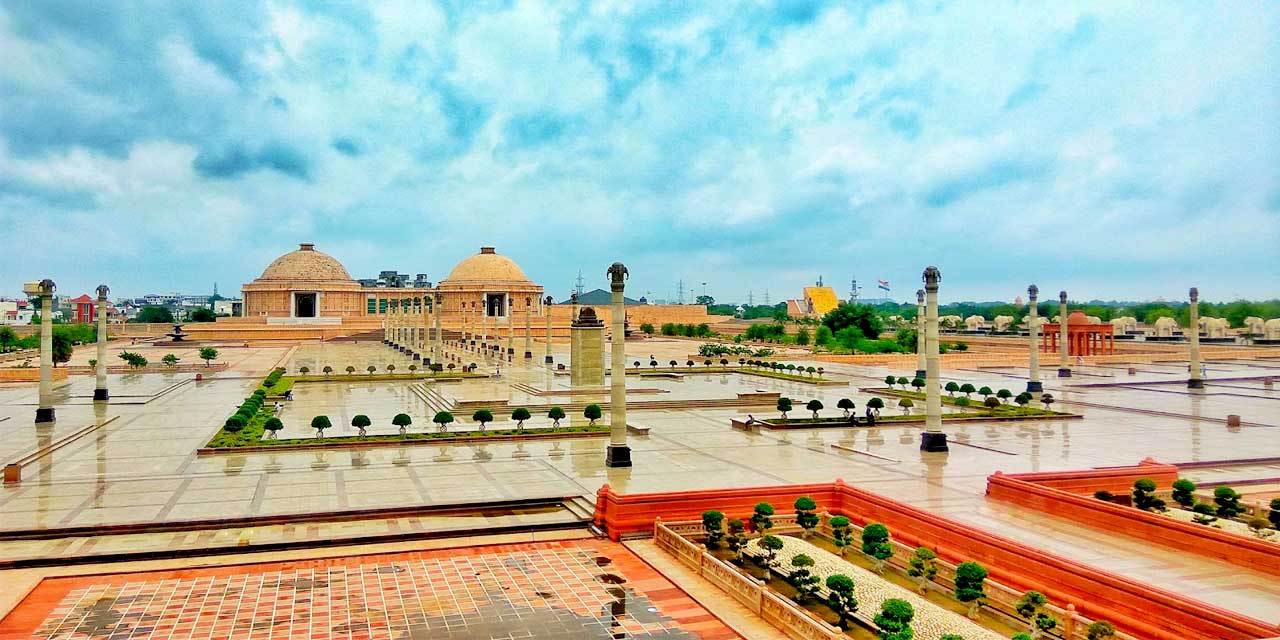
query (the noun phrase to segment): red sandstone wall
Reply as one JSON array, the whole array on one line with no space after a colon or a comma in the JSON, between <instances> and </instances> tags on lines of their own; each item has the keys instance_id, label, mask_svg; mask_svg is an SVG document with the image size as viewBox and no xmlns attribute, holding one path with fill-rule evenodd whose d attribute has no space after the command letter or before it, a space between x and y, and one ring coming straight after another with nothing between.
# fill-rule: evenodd
<instances>
[{"instance_id":1,"label":"red sandstone wall","mask_svg":"<svg viewBox=\"0 0 1280 640\"><path fill-rule=\"evenodd\" d=\"M781 513L789 512L796 496L811 495L821 508L848 516L860 525L875 521L887 525L897 540L913 546L928 546L949 562L973 560L983 564L995 579L1017 589L1038 589L1059 605L1074 604L1083 616L1111 621L1128 634L1164 640L1184 640L1188 638L1244 640L1276 635L1279 630L1262 622L1067 559L977 528L837 482L825 484L630 495L615 495L606 484L598 494L596 521L616 540L622 533L648 530L658 515L665 520L698 519L703 510L719 509L731 517L746 517L755 503L767 500Z\"/></svg>"},{"instance_id":2,"label":"red sandstone wall","mask_svg":"<svg viewBox=\"0 0 1280 640\"><path fill-rule=\"evenodd\" d=\"M1178 477L1178 468L1173 465L1161 464L1151 459L1147 459L1134 466L1093 469L1078 471L1008 474L1002 477L1019 480L1076 494L1091 496L1098 491L1108 491L1117 495L1128 495L1132 490L1134 482L1142 478L1148 478L1154 481L1159 488L1167 490Z\"/></svg>"}]
</instances>

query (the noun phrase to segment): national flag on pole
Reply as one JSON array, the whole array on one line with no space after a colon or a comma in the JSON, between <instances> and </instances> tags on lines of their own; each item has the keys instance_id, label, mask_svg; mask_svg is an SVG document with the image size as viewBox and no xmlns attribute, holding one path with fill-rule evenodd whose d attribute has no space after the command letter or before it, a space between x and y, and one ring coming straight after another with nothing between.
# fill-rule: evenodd
<instances>
[{"instance_id":1,"label":"national flag on pole","mask_svg":"<svg viewBox=\"0 0 1280 640\"><path fill-rule=\"evenodd\" d=\"M886 291L890 291L889 282L884 280L877 280L878 284L878 288Z\"/></svg>"}]
</instances>

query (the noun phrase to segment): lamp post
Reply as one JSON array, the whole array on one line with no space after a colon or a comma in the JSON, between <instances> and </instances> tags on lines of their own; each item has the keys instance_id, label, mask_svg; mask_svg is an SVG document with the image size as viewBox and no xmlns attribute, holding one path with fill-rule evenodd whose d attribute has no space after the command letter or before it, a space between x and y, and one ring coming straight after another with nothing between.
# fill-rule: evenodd
<instances>
[{"instance_id":1,"label":"lamp post","mask_svg":"<svg viewBox=\"0 0 1280 640\"><path fill-rule=\"evenodd\" d=\"M36 424L56 421L55 411L52 405L52 377L53 361L52 338L53 295L56 290L56 284L50 279L44 279L38 282L28 283L24 288L24 293L39 296L41 311L40 359L38 405L35 420Z\"/></svg>"},{"instance_id":2,"label":"lamp post","mask_svg":"<svg viewBox=\"0 0 1280 640\"><path fill-rule=\"evenodd\" d=\"M1198 289L1193 286L1189 291L1190 303L1189 307L1190 355L1190 371L1187 386L1192 389L1204 389L1204 384L1201 372L1201 362L1199 330Z\"/></svg>"},{"instance_id":3,"label":"lamp post","mask_svg":"<svg viewBox=\"0 0 1280 640\"><path fill-rule=\"evenodd\" d=\"M623 290L629 272L621 262L614 262L607 272L610 278L612 309L611 313L612 333L610 370L611 375L610 430L610 442L606 454L606 467L632 467L631 451L627 443L625 369L625 315Z\"/></svg>"},{"instance_id":4,"label":"lamp post","mask_svg":"<svg viewBox=\"0 0 1280 640\"><path fill-rule=\"evenodd\" d=\"M925 323L926 319L925 298L925 291L921 288L917 293L917 368L915 373L915 377L921 379L925 379L927 375L925 349L926 349L925 338L926 328Z\"/></svg>"},{"instance_id":5,"label":"lamp post","mask_svg":"<svg viewBox=\"0 0 1280 640\"><path fill-rule=\"evenodd\" d=\"M107 385L106 346L107 338L107 299L110 289L104 284L97 286L97 340L95 373L96 381L93 398L95 402L107 401L109 397Z\"/></svg>"},{"instance_id":6,"label":"lamp post","mask_svg":"<svg viewBox=\"0 0 1280 640\"><path fill-rule=\"evenodd\" d=\"M920 450L928 452L941 452L948 451L947 436L942 431L938 320L937 292L940 280L940 272L935 266L928 266L923 273L926 297L926 424L921 439Z\"/></svg>"},{"instance_id":7,"label":"lamp post","mask_svg":"<svg viewBox=\"0 0 1280 640\"><path fill-rule=\"evenodd\" d=\"M546 296L543 301L544 305L543 311L545 315L546 327L546 331L544 335L545 341L545 349L544 364L549 365L553 364L554 360L552 354L552 317L551 308L554 302L552 296Z\"/></svg>"},{"instance_id":8,"label":"lamp post","mask_svg":"<svg viewBox=\"0 0 1280 640\"><path fill-rule=\"evenodd\" d=\"M1060 364L1058 373L1058 377L1072 377L1069 358L1069 344L1067 294L1065 291L1060 291L1059 298L1060 302L1059 325L1060 353Z\"/></svg>"},{"instance_id":9,"label":"lamp post","mask_svg":"<svg viewBox=\"0 0 1280 640\"><path fill-rule=\"evenodd\" d=\"M1038 324L1037 307L1038 288L1034 283L1028 287L1029 305L1028 319L1029 339L1029 378L1026 388L1026 392L1042 392L1043 388L1039 371L1039 337L1040 333Z\"/></svg>"}]
</instances>

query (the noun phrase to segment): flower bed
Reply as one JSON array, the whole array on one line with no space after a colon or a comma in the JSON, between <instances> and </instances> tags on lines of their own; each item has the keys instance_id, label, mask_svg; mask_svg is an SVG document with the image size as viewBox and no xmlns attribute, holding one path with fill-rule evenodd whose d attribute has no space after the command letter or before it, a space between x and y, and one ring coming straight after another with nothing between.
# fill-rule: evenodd
<instances>
[{"instance_id":1,"label":"flower bed","mask_svg":"<svg viewBox=\"0 0 1280 640\"><path fill-rule=\"evenodd\" d=\"M788 574L792 557L801 554L807 555L816 562L809 570L819 577L819 596L826 598L827 591L824 585L827 577L836 574L845 574L853 579L859 612L869 617L879 612L884 601L891 598L906 600L916 610L910 626L920 640L939 640L943 634L958 634L969 640L1002 640L1003 636L978 625L961 615L947 610L906 589L898 586L821 548L803 540L787 536L777 536L783 541L784 547L776 553L775 564L771 570L783 575ZM758 538L751 541L744 550L744 554L758 557L764 554Z\"/></svg>"}]
</instances>

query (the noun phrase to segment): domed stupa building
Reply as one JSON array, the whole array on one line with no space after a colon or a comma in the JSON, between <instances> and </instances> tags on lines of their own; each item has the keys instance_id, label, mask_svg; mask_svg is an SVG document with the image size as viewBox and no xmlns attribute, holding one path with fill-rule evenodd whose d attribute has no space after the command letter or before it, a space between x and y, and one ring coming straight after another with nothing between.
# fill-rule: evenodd
<instances>
[{"instance_id":1,"label":"domed stupa building","mask_svg":"<svg viewBox=\"0 0 1280 640\"><path fill-rule=\"evenodd\" d=\"M289 318L353 317L366 315L364 287L350 276L344 266L336 259L315 249L314 244L302 243L297 250L284 254L272 262L256 280L242 286L245 317Z\"/></svg>"},{"instance_id":2,"label":"domed stupa building","mask_svg":"<svg viewBox=\"0 0 1280 640\"><path fill-rule=\"evenodd\" d=\"M478 253L459 262L444 280L438 283L437 288L445 316L464 313L476 313L482 308L488 317L506 317L508 310L513 313L523 313L528 309L540 315L543 287L530 281L520 267L510 258L497 254L493 247L482 247Z\"/></svg>"}]
</instances>

